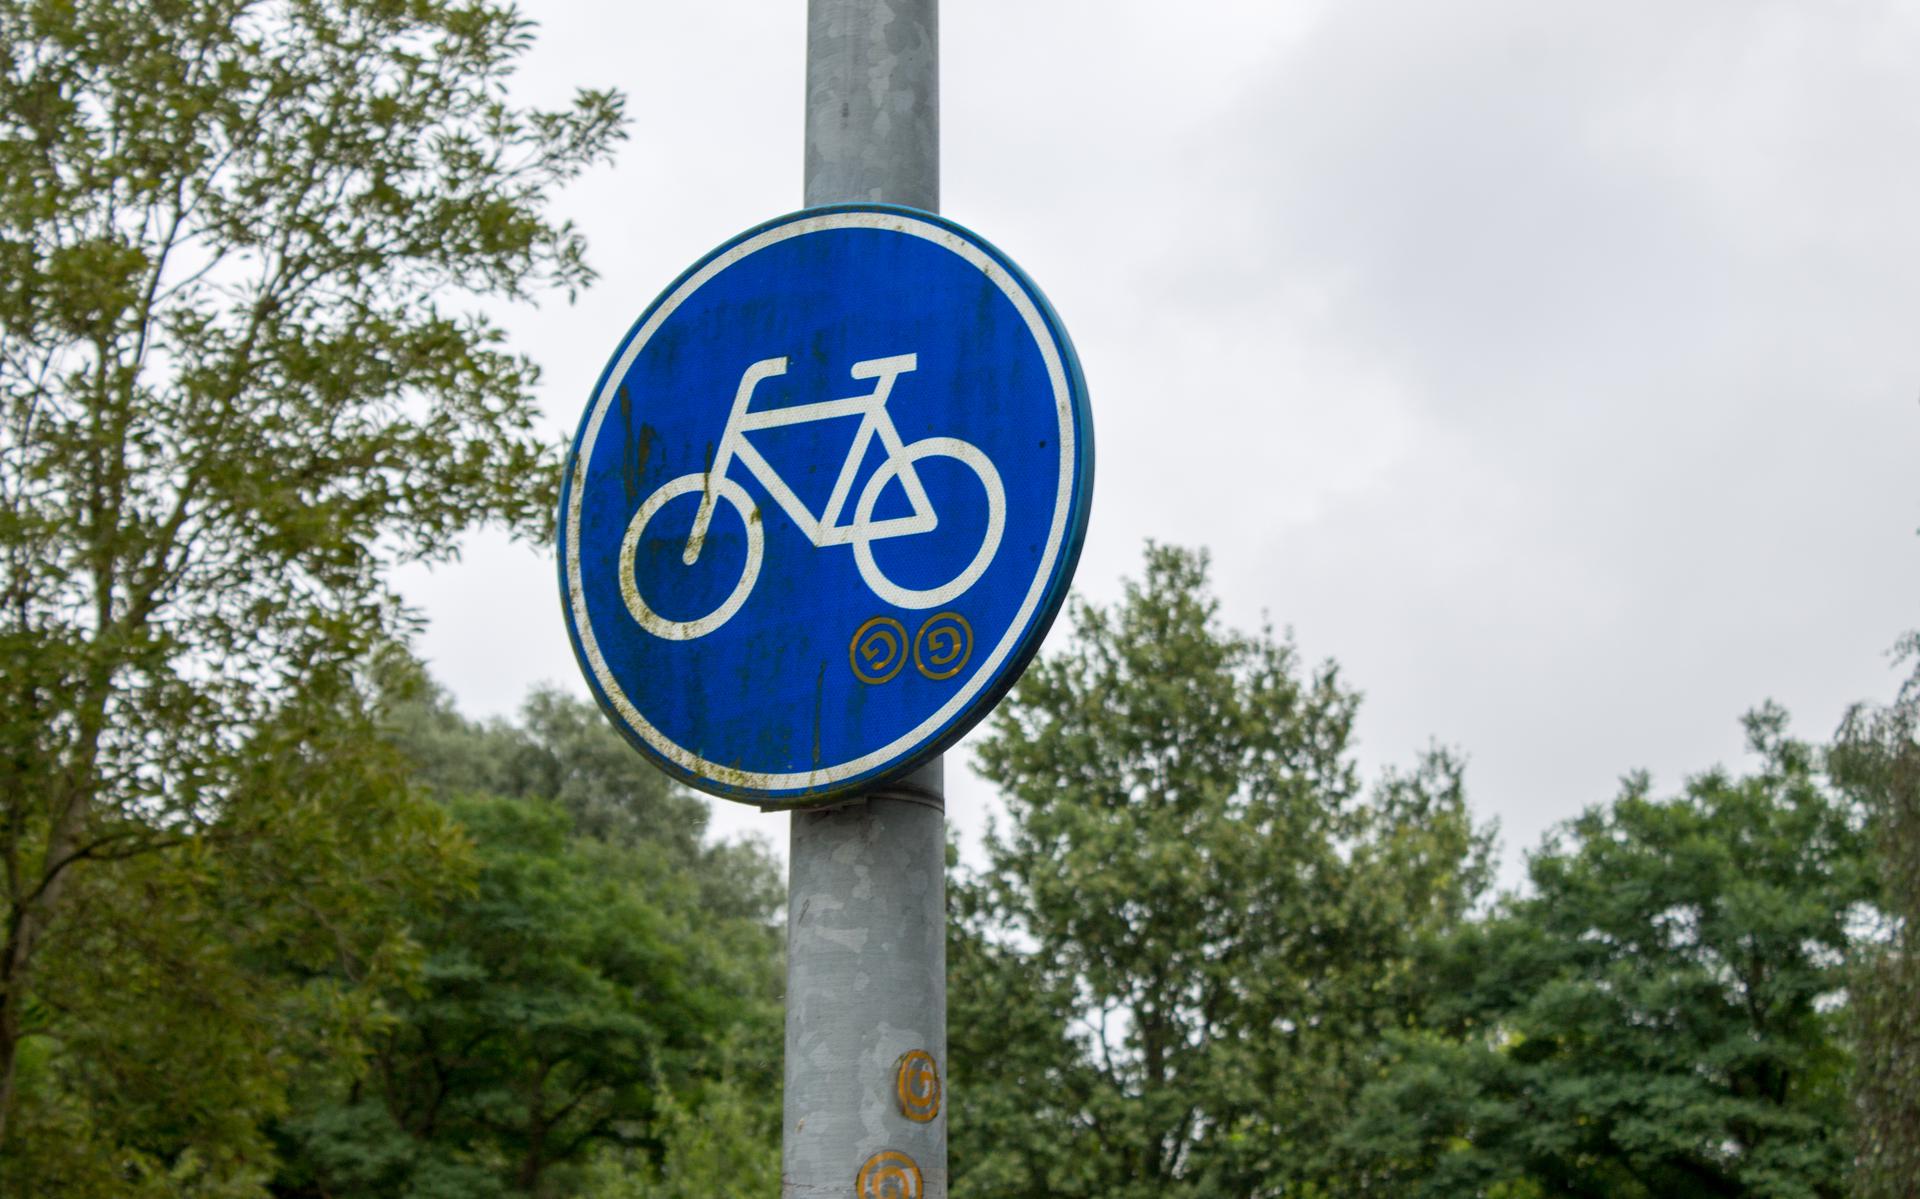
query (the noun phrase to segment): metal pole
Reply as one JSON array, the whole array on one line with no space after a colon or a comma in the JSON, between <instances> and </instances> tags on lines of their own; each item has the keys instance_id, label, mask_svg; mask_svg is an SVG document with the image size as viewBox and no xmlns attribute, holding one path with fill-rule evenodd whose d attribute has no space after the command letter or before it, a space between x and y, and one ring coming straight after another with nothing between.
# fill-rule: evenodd
<instances>
[{"instance_id":1,"label":"metal pole","mask_svg":"<svg viewBox=\"0 0 1920 1199\"><path fill-rule=\"evenodd\" d=\"M796 811L791 818L782 1195L791 1199L831 1196L864 1199L945 1199L947 1190L943 763L936 759L901 781L831 809ZM805 204L887 201L932 211L938 207L937 0L808 0Z\"/></svg>"},{"instance_id":2,"label":"metal pole","mask_svg":"<svg viewBox=\"0 0 1920 1199\"><path fill-rule=\"evenodd\" d=\"M941 764L938 759L893 788L845 806L792 816L783 1147L783 1197L943 1198L947 1195L943 809Z\"/></svg>"},{"instance_id":3,"label":"metal pole","mask_svg":"<svg viewBox=\"0 0 1920 1199\"><path fill-rule=\"evenodd\" d=\"M939 200L937 50L937 0L809 0L804 193L807 206L856 201L881 201L937 212Z\"/></svg>"}]
</instances>

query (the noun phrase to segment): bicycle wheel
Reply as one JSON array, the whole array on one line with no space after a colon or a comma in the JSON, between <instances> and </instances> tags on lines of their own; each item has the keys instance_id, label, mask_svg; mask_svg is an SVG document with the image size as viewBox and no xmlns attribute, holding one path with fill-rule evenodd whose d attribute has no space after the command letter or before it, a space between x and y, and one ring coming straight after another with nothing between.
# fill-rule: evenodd
<instances>
[{"instance_id":1,"label":"bicycle wheel","mask_svg":"<svg viewBox=\"0 0 1920 1199\"><path fill-rule=\"evenodd\" d=\"M934 437L910 443L880 466L864 487L856 507L854 528L866 528L885 484L897 477L903 465L928 457L948 457L960 461L974 472L983 486L987 508L987 526L983 542L967 566L947 584L925 590L900 587L884 575L873 557L870 538L856 536L852 543L858 569L864 581L878 598L902 608L923 609L942 605L964 593L980 578L993 558L1004 532L1006 511L1004 487L995 467L982 451L970 443L956 438Z\"/></svg>"},{"instance_id":2,"label":"bicycle wheel","mask_svg":"<svg viewBox=\"0 0 1920 1199\"><path fill-rule=\"evenodd\" d=\"M683 495L704 490L708 485L707 474L691 473L670 480L646 498L630 522L621 547L619 579L623 597L630 614L646 630L663 639L681 641L698 638L721 628L743 605L757 580L764 551L764 534L751 497L739 484L723 478L717 482L716 494L735 508L746 535L746 558L742 575L727 599L707 615L686 621L669 620L651 609L640 594L634 572L635 557L646 525L666 503Z\"/></svg>"}]
</instances>

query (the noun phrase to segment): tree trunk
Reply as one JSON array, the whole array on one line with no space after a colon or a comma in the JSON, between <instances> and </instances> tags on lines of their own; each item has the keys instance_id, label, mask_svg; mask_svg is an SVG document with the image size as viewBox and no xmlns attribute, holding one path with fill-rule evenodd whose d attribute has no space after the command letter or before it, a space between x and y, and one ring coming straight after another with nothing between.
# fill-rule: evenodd
<instances>
[{"instance_id":1,"label":"tree trunk","mask_svg":"<svg viewBox=\"0 0 1920 1199\"><path fill-rule=\"evenodd\" d=\"M9 896L11 907L4 944L0 946L0 1153L5 1149L11 1124L19 1046L26 1033L22 1020L30 993L30 978L36 944L63 897L71 868L75 865L91 786L68 789L60 801L39 870L31 877L32 889ZM68 777L92 780L97 759L100 722L96 706L93 718L84 724L77 762Z\"/></svg>"}]
</instances>

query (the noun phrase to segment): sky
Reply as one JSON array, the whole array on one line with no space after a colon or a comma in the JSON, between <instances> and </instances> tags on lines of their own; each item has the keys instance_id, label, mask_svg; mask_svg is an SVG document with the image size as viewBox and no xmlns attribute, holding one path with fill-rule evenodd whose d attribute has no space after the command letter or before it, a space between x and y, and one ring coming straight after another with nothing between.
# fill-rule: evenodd
<instances>
[{"instance_id":1,"label":"sky","mask_svg":"<svg viewBox=\"0 0 1920 1199\"><path fill-rule=\"evenodd\" d=\"M1691 772L1743 763L1740 713L1769 698L1786 705L1803 737L1828 737L1850 702L1890 696L1898 678L1887 647L1920 621L1920 78L1920 6L1907 1L1400 1L949 0L941 13L942 211L1008 252L1046 292L1071 333L1087 373L1098 443L1097 491L1075 589L1095 603L1115 600L1149 540L1207 548L1225 622L1290 630L1306 660L1333 659L1363 696L1357 752L1368 772L1410 763L1432 742L1463 752L1474 811L1499 822L1506 884L1550 827L1614 796L1621 775L1644 768L1668 794ZM554 105L580 86L626 92L632 133L616 159L563 192L556 208L584 230L601 280L575 302L495 311L513 343L545 368L541 397L555 439L572 434L605 360L642 308L687 265L740 230L800 206L805 20L803 0L610 5L527 0L539 30L515 86L522 102ZM550 552L479 533L457 562L402 574L402 591L428 620L419 648L469 716L510 716L535 684L587 694L567 643ZM961 749L947 758L948 811L970 858L996 801ZM785 846L787 818L716 799L714 831Z\"/></svg>"}]
</instances>

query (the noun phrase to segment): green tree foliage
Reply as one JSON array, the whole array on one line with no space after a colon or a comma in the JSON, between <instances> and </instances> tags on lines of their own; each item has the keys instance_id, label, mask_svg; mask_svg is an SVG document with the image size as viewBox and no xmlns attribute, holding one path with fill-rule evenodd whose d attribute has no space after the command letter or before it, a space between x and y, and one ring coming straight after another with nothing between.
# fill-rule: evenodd
<instances>
[{"instance_id":1,"label":"green tree foliage","mask_svg":"<svg viewBox=\"0 0 1920 1199\"><path fill-rule=\"evenodd\" d=\"M352 1057L377 1012L379 991L417 970L417 947L405 930L413 913L446 897L464 876L467 856L457 829L441 810L412 796L400 756L382 748L375 726L330 711L305 720L280 719L254 734L258 754L236 784L236 797L226 818L171 847L73 874L73 894L39 953L30 1029L20 1055L19 1107L0 1179L0 1194L75 1196L255 1196L272 1159L261 1121L284 1109L297 1055Z\"/></svg>"},{"instance_id":2,"label":"green tree foliage","mask_svg":"<svg viewBox=\"0 0 1920 1199\"><path fill-rule=\"evenodd\" d=\"M1380 1035L1417 1011L1426 984L1411 968L1419 945L1456 925L1487 881L1488 839L1468 821L1456 761L1438 752L1364 795L1349 747L1356 700L1330 666L1304 673L1289 643L1220 627L1201 554L1150 547L1144 576L1113 609L1077 604L1071 644L1034 665L996 715L979 752L982 772L1002 789L1011 825L988 836L986 871L954 889L950 993L955 1194L1004 1196L1229 1196L1291 1194L1338 1171L1327 1147L1369 1071Z\"/></svg>"},{"instance_id":3,"label":"green tree foliage","mask_svg":"<svg viewBox=\"0 0 1920 1199\"><path fill-rule=\"evenodd\" d=\"M605 154L619 134L619 98L590 92L558 112L523 111L503 100L505 78L530 33L510 8L483 0L21 0L0 5L0 865L0 1171L89 1163L126 1177L180 1173L241 1179L257 1160L235 1112L271 1105L278 1036L303 1033L277 993L220 982L255 936L350 960L328 977L372 979L359 964L392 956L395 932L374 907L326 909L386 880L415 892L444 868L437 814L416 808L371 736L374 654L407 628L382 568L451 554L458 531L486 519L535 532L550 508L554 460L532 431L534 367L501 347L498 329L457 305L586 282L580 238L545 214L552 189ZM189 981L218 989L231 1028L208 1037L137 1041L128 1020L185 1017ZM122 1126L88 1097L107 1089L158 1096L174 1077L229 1081ZM14 1193L77 1193L15 1172L0 1181ZM52 1131L19 1149L18 1122L79 1137L63 1154ZM131 1013L123 987L166 999ZM114 930L111 913L141 912L145 928ZM226 946L213 931L231 917L241 928Z\"/></svg>"},{"instance_id":4,"label":"green tree foliage","mask_svg":"<svg viewBox=\"0 0 1920 1199\"><path fill-rule=\"evenodd\" d=\"M1404 1059L1364 1097L1364 1115L1345 1135L1368 1165L1361 1191L1399 1196L1564 1195L1630 1199L1705 1196L1825 1197L1842 1195L1847 1141L1843 1018L1850 927L1875 896L1855 813L1823 783L1814 751L1786 734L1784 712L1768 706L1746 721L1759 769L1738 779L1716 770L1691 778L1676 798L1655 799L1644 776L1631 778L1613 805L1589 809L1529 859L1532 894L1509 900L1493 918L1460 930L1434 962L1436 996L1427 1034L1403 1040Z\"/></svg>"},{"instance_id":5,"label":"green tree foliage","mask_svg":"<svg viewBox=\"0 0 1920 1199\"><path fill-rule=\"evenodd\" d=\"M1861 705L1843 723L1833 756L1835 776L1865 808L1888 918L1884 933L1861 947L1851 984L1856 1067L1856 1193L1864 1199L1917 1199L1920 1195L1920 858L1920 673L1916 673L1895 703L1883 708ZM1902 643L1906 655L1920 655L1920 635Z\"/></svg>"},{"instance_id":6,"label":"green tree foliage","mask_svg":"<svg viewBox=\"0 0 1920 1199\"><path fill-rule=\"evenodd\" d=\"M277 1130L285 1163L272 1189L288 1199L351 1195L367 1199L623 1193L666 1178L706 1181L717 1166L731 1164L708 1194L728 1193L727 1178L777 1170L780 957L774 914L783 894L773 862L755 845L704 845L705 804L673 786L624 745L592 705L543 692L529 700L522 726L476 726L435 703L404 712L400 741L473 841L478 870L471 891L420 908L413 928L425 954L421 971L383 992L385 1023L358 1070L316 1062L316 1082Z\"/></svg>"},{"instance_id":7,"label":"green tree foliage","mask_svg":"<svg viewBox=\"0 0 1920 1199\"><path fill-rule=\"evenodd\" d=\"M703 1086L688 1103L669 1096L660 1117L661 1146L656 1153L624 1149L602 1154L591 1166L581 1192L583 1199L713 1199L717 1196L771 1196L780 1194L779 1099L756 1084L731 1077Z\"/></svg>"}]
</instances>

